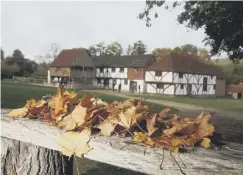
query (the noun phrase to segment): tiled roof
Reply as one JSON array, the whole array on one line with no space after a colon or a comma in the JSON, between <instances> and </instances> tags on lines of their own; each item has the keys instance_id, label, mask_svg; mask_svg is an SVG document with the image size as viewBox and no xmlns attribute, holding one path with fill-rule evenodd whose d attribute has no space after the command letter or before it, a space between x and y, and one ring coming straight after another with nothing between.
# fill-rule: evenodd
<instances>
[{"instance_id":1,"label":"tiled roof","mask_svg":"<svg viewBox=\"0 0 243 175\"><path fill-rule=\"evenodd\" d=\"M233 85L235 84L229 84L228 87L228 92L235 93L243 93L243 84Z\"/></svg>"},{"instance_id":2,"label":"tiled roof","mask_svg":"<svg viewBox=\"0 0 243 175\"><path fill-rule=\"evenodd\" d=\"M92 59L95 66L98 67L146 67L150 65L155 59L153 55L134 55L130 56L101 56L95 57Z\"/></svg>"},{"instance_id":3,"label":"tiled roof","mask_svg":"<svg viewBox=\"0 0 243 175\"><path fill-rule=\"evenodd\" d=\"M219 66L207 64L200 60L199 57L191 55L185 54L178 54L173 52L167 55L166 55L160 59L156 62L155 62L150 66L146 69L152 71L170 71L186 73L204 74L207 75L214 75L220 78L222 78L224 77L224 73L222 69Z\"/></svg>"},{"instance_id":4,"label":"tiled roof","mask_svg":"<svg viewBox=\"0 0 243 175\"><path fill-rule=\"evenodd\" d=\"M61 51L60 53L52 63L50 66L51 67L71 67L73 63L74 63L77 58L81 58L82 60L86 60L91 59L89 53L86 49L82 48L76 48L72 49L66 49Z\"/></svg>"}]
</instances>

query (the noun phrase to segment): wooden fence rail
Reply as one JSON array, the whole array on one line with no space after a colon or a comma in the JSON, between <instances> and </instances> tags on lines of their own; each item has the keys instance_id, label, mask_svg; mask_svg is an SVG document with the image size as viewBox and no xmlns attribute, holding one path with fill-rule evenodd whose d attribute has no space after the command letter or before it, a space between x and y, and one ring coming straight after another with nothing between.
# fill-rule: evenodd
<instances>
[{"instance_id":1,"label":"wooden fence rail","mask_svg":"<svg viewBox=\"0 0 243 175\"><path fill-rule=\"evenodd\" d=\"M182 154L174 153L173 152L172 157L168 151L164 151L164 155L161 149L146 148L138 145L131 144L127 145L123 142L127 140L124 138L96 136L91 138L90 145L94 148L83 157L93 160L101 162L147 174L161 175L159 174L182 174L179 167L181 167L182 171L187 174L219 174L223 175L234 174L243 174L243 145L230 142L229 146L240 151L236 152L233 152L225 148L220 151L202 149L198 148L196 152ZM4 117L6 110L1 110L1 139L2 143L1 150L1 174L25 174L45 174L70 174L72 165L71 166L72 160L68 160L67 157L61 155L59 151L59 147L57 143L57 137L61 135L63 131L54 127L52 127L39 120L15 119ZM15 173L8 172L9 167L14 169ZM160 169L160 165L163 157L164 157L162 169ZM15 168L10 164L16 164Z\"/></svg>"}]
</instances>

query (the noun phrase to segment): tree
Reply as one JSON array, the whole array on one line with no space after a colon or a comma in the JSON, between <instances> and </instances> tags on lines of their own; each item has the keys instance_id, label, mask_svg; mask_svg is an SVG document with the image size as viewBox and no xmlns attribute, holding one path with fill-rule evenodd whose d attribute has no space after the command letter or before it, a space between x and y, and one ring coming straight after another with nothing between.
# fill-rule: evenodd
<instances>
[{"instance_id":1,"label":"tree","mask_svg":"<svg viewBox=\"0 0 243 175\"><path fill-rule=\"evenodd\" d=\"M121 44L117 42L114 42L110 44L106 47L106 49L105 53L108 55L119 56L122 54L123 50Z\"/></svg>"},{"instance_id":2,"label":"tree","mask_svg":"<svg viewBox=\"0 0 243 175\"><path fill-rule=\"evenodd\" d=\"M169 48L157 48L153 50L152 53L155 57L160 58L163 56L170 54L172 50Z\"/></svg>"},{"instance_id":3,"label":"tree","mask_svg":"<svg viewBox=\"0 0 243 175\"><path fill-rule=\"evenodd\" d=\"M182 4L185 10L181 13L180 13L177 19L180 24L186 24L187 27L197 30L204 27L206 36L204 40L205 44L211 45L211 55L216 55L222 52L226 52L233 61L243 59L243 34L242 30L243 18L243 3L239 1L220 1L187 1L183 2L175 1L172 6L174 8ZM151 11L155 6L160 7L164 5L166 9L171 8L165 4L165 1L146 1L146 6L144 12L139 14L139 18L142 19L146 18L146 24L149 28L151 25ZM158 13L155 13L154 17L158 17Z\"/></svg>"},{"instance_id":4,"label":"tree","mask_svg":"<svg viewBox=\"0 0 243 175\"><path fill-rule=\"evenodd\" d=\"M198 51L198 56L199 56L201 60L208 61L212 60L211 59L211 58L207 50L208 49L203 48L199 48Z\"/></svg>"},{"instance_id":5,"label":"tree","mask_svg":"<svg viewBox=\"0 0 243 175\"><path fill-rule=\"evenodd\" d=\"M133 51L133 47L129 44L127 49L126 50L126 55L131 55Z\"/></svg>"},{"instance_id":6,"label":"tree","mask_svg":"<svg viewBox=\"0 0 243 175\"><path fill-rule=\"evenodd\" d=\"M181 48L183 52L183 53L193 55L197 55L198 54L198 50L197 47L191 44L184 44L186 45L182 45Z\"/></svg>"},{"instance_id":7,"label":"tree","mask_svg":"<svg viewBox=\"0 0 243 175\"><path fill-rule=\"evenodd\" d=\"M131 54L138 55L144 55L147 51L147 46L140 40L136 42L133 44L133 53Z\"/></svg>"},{"instance_id":8,"label":"tree","mask_svg":"<svg viewBox=\"0 0 243 175\"><path fill-rule=\"evenodd\" d=\"M97 54L100 56L105 55L105 53L106 47L104 42L102 42L98 43L95 47L96 47Z\"/></svg>"},{"instance_id":9,"label":"tree","mask_svg":"<svg viewBox=\"0 0 243 175\"><path fill-rule=\"evenodd\" d=\"M93 56L97 56L97 51L96 47L92 45L92 46L89 47L88 50L92 57Z\"/></svg>"},{"instance_id":10,"label":"tree","mask_svg":"<svg viewBox=\"0 0 243 175\"><path fill-rule=\"evenodd\" d=\"M24 59L24 55L22 53L19 49L15 49L12 55L12 57L16 60L20 59Z\"/></svg>"},{"instance_id":11,"label":"tree","mask_svg":"<svg viewBox=\"0 0 243 175\"><path fill-rule=\"evenodd\" d=\"M49 63L51 62L57 57L61 50L59 45L56 43L51 43L48 51L44 57L43 57L45 61L45 62Z\"/></svg>"},{"instance_id":12,"label":"tree","mask_svg":"<svg viewBox=\"0 0 243 175\"><path fill-rule=\"evenodd\" d=\"M183 53L183 51L180 47L175 47L173 50L173 52L177 53L181 53L179 54Z\"/></svg>"},{"instance_id":13,"label":"tree","mask_svg":"<svg viewBox=\"0 0 243 175\"><path fill-rule=\"evenodd\" d=\"M1 48L1 60L5 59L4 54L4 52Z\"/></svg>"}]
</instances>

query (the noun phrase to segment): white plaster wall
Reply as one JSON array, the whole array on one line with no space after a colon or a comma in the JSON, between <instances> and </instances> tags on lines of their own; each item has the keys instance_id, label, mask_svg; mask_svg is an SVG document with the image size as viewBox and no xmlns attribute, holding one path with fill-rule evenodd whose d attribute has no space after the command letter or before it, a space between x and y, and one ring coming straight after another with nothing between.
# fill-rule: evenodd
<instances>
[{"instance_id":1,"label":"white plaster wall","mask_svg":"<svg viewBox=\"0 0 243 175\"><path fill-rule=\"evenodd\" d=\"M163 93L163 89L159 89L155 88L158 86L154 83L147 83L146 87L147 91L147 93L158 93L168 95L173 95L174 93L174 85L166 84L164 84L164 89L165 89Z\"/></svg>"},{"instance_id":2,"label":"white plaster wall","mask_svg":"<svg viewBox=\"0 0 243 175\"><path fill-rule=\"evenodd\" d=\"M179 78L179 73L173 73L174 79L174 81L172 82L177 83L196 83L203 84L203 78L206 77L207 77L207 84L216 84L216 76L205 75L193 74L188 74L184 73L183 76L183 78Z\"/></svg>"},{"instance_id":3,"label":"white plaster wall","mask_svg":"<svg viewBox=\"0 0 243 175\"><path fill-rule=\"evenodd\" d=\"M127 76L128 68L124 68L124 72L121 73L120 70L120 68L115 68L115 72L112 72L112 68L104 68L103 71L104 69L103 73L100 73L100 68L96 68L96 77L102 77L117 78L127 78Z\"/></svg>"},{"instance_id":4,"label":"white plaster wall","mask_svg":"<svg viewBox=\"0 0 243 175\"><path fill-rule=\"evenodd\" d=\"M207 91L203 91L203 87L202 84L194 84L196 85L192 85L192 94L195 95L214 95L215 93L215 91L213 85L207 85ZM175 93L175 95L187 95L187 87L185 84L182 90L180 87L180 85L176 88Z\"/></svg>"},{"instance_id":5,"label":"white plaster wall","mask_svg":"<svg viewBox=\"0 0 243 175\"><path fill-rule=\"evenodd\" d=\"M121 91L129 91L129 89L130 81L128 80L126 85L125 83L125 79L116 79L116 84L114 88L115 90L118 90L119 85L121 82ZM98 82L96 78L93 82L93 86L96 87L100 88L104 88L104 79L101 78L101 81L98 85ZM113 79L110 79L109 82L109 84L107 88L110 89L112 89L113 87Z\"/></svg>"},{"instance_id":6,"label":"white plaster wall","mask_svg":"<svg viewBox=\"0 0 243 175\"><path fill-rule=\"evenodd\" d=\"M172 77L173 73L171 72L162 72L162 76L155 76L155 71L146 71L145 74L145 81L156 82L172 82Z\"/></svg>"}]
</instances>

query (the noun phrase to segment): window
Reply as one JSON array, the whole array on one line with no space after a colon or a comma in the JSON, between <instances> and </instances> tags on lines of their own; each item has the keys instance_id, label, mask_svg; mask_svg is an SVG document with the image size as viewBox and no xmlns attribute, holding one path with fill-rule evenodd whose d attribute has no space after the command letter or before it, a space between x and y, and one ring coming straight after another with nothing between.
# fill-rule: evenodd
<instances>
[{"instance_id":1,"label":"window","mask_svg":"<svg viewBox=\"0 0 243 175\"><path fill-rule=\"evenodd\" d=\"M124 81L125 86L126 85L128 84L128 80L126 78Z\"/></svg>"},{"instance_id":2,"label":"window","mask_svg":"<svg viewBox=\"0 0 243 175\"><path fill-rule=\"evenodd\" d=\"M207 77L204 77L203 80L203 91L207 91Z\"/></svg>"},{"instance_id":3,"label":"window","mask_svg":"<svg viewBox=\"0 0 243 175\"><path fill-rule=\"evenodd\" d=\"M100 73L103 73L104 72L104 68L100 68Z\"/></svg>"},{"instance_id":4,"label":"window","mask_svg":"<svg viewBox=\"0 0 243 175\"><path fill-rule=\"evenodd\" d=\"M213 79L213 75L211 75L211 79Z\"/></svg>"},{"instance_id":5,"label":"window","mask_svg":"<svg viewBox=\"0 0 243 175\"><path fill-rule=\"evenodd\" d=\"M112 68L112 72L116 72L116 68Z\"/></svg>"},{"instance_id":6,"label":"window","mask_svg":"<svg viewBox=\"0 0 243 175\"><path fill-rule=\"evenodd\" d=\"M124 72L124 68L120 68L120 72Z\"/></svg>"},{"instance_id":7,"label":"window","mask_svg":"<svg viewBox=\"0 0 243 175\"><path fill-rule=\"evenodd\" d=\"M184 89L184 84L181 84L180 87L180 89Z\"/></svg>"},{"instance_id":8,"label":"window","mask_svg":"<svg viewBox=\"0 0 243 175\"><path fill-rule=\"evenodd\" d=\"M163 89L164 88L164 84L157 84L157 89Z\"/></svg>"},{"instance_id":9,"label":"window","mask_svg":"<svg viewBox=\"0 0 243 175\"><path fill-rule=\"evenodd\" d=\"M155 76L160 77L158 76L162 76L162 71L155 71Z\"/></svg>"},{"instance_id":10,"label":"window","mask_svg":"<svg viewBox=\"0 0 243 175\"><path fill-rule=\"evenodd\" d=\"M179 78L183 78L183 73L179 73Z\"/></svg>"},{"instance_id":11,"label":"window","mask_svg":"<svg viewBox=\"0 0 243 175\"><path fill-rule=\"evenodd\" d=\"M97 80L98 85L99 84L101 83L101 79L99 77Z\"/></svg>"},{"instance_id":12,"label":"window","mask_svg":"<svg viewBox=\"0 0 243 175\"><path fill-rule=\"evenodd\" d=\"M216 89L216 85L214 85L213 87L214 91Z\"/></svg>"}]
</instances>

